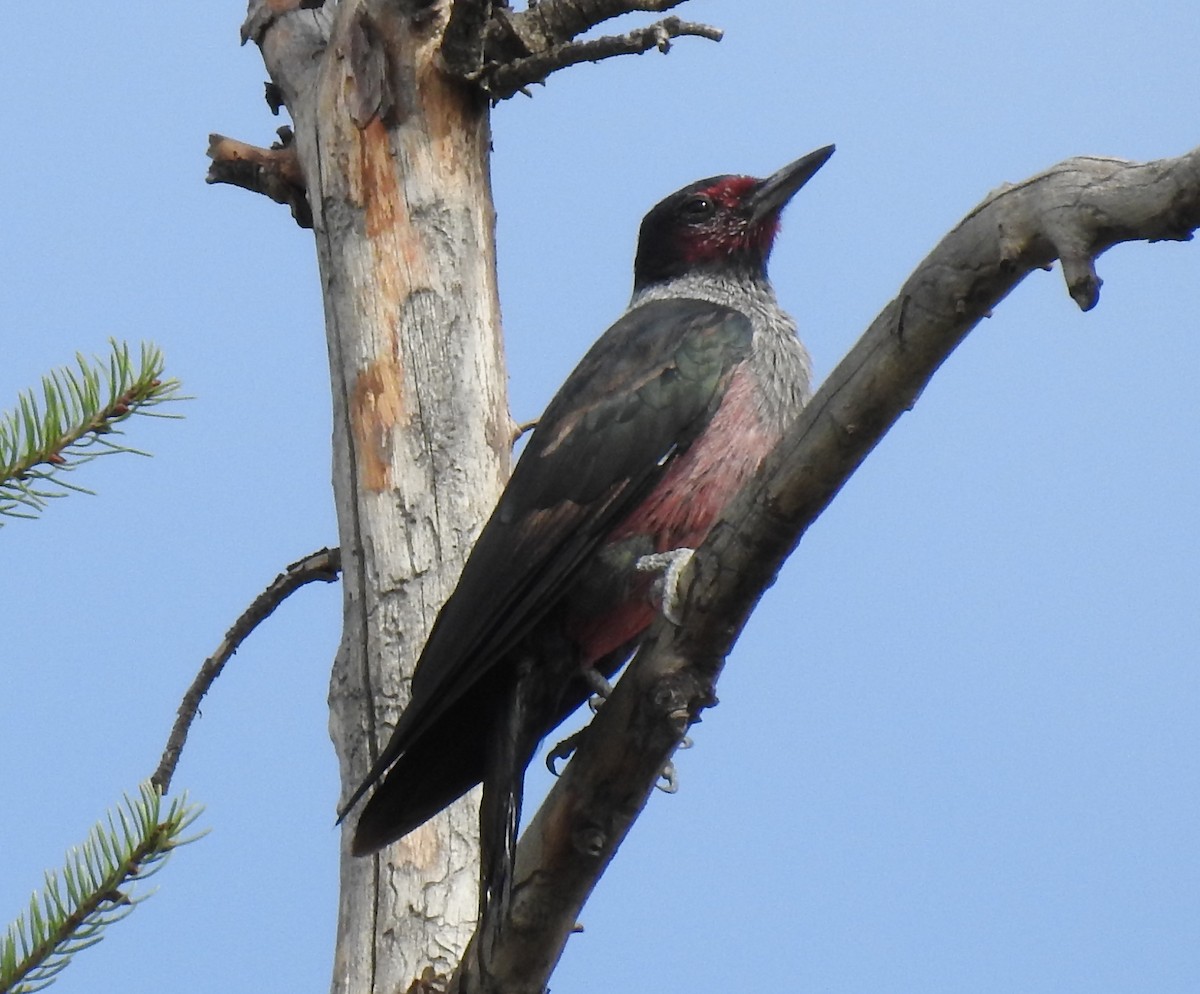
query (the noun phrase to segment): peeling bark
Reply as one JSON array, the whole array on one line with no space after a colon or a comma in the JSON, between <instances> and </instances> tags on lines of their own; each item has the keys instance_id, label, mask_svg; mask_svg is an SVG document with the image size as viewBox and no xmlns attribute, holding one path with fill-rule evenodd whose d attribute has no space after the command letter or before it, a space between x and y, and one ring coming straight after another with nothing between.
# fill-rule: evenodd
<instances>
[{"instance_id":1,"label":"peeling bark","mask_svg":"<svg viewBox=\"0 0 1200 994\"><path fill-rule=\"evenodd\" d=\"M487 163L489 137L487 100L436 68L437 26L391 4L344 1L333 10L253 4L248 18L274 85L295 122L295 147L310 205L324 295L334 405L333 476L344 571L344 630L330 685L331 723L345 794L362 779L406 702L412 668L437 610L452 588L466 554L507 473L510 440L494 268L494 219ZM468 797L377 858L359 859L349 856L350 819L343 834L338 935L332 988L336 992L404 992L419 978L449 973L474 929L478 851L476 801Z\"/></svg>"}]
</instances>

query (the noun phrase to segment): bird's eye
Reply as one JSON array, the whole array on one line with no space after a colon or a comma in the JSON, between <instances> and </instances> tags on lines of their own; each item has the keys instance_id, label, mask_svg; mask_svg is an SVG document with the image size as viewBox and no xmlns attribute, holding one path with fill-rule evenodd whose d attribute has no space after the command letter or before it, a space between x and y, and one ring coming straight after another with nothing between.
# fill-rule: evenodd
<instances>
[{"instance_id":1,"label":"bird's eye","mask_svg":"<svg viewBox=\"0 0 1200 994\"><path fill-rule=\"evenodd\" d=\"M715 206L713 201L708 195L698 195L686 201L681 208L681 212L684 218L689 221L694 221L706 218L712 214Z\"/></svg>"}]
</instances>

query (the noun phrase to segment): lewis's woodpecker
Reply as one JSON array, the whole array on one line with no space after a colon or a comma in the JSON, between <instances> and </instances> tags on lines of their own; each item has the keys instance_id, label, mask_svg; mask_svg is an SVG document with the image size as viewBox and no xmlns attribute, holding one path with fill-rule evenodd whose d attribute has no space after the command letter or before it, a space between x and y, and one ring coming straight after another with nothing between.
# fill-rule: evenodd
<instances>
[{"instance_id":1,"label":"lewis's woodpecker","mask_svg":"<svg viewBox=\"0 0 1200 994\"><path fill-rule=\"evenodd\" d=\"M831 145L805 156L766 179L727 175L700 180L662 200L641 224L631 306L589 351L547 407L463 570L459 583L436 620L412 678L411 699L386 747L342 810L342 816L376 783L354 832L353 852L366 855L404 836L481 781L482 907L508 889L525 769L542 739L588 697L597 675L611 676L628 657L654 618L650 575L635 568L639 558L698 546L810 396L810 360L790 317L779 308L766 269L783 207L832 155Z\"/></svg>"}]
</instances>

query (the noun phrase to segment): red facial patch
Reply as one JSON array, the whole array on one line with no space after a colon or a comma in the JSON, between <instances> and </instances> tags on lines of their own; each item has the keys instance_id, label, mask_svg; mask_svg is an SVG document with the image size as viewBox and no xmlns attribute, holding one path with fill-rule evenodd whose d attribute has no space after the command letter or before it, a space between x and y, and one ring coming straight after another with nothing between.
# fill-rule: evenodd
<instances>
[{"instance_id":1,"label":"red facial patch","mask_svg":"<svg viewBox=\"0 0 1200 994\"><path fill-rule=\"evenodd\" d=\"M743 176L731 176L723 178L712 186L702 192L724 207L732 210L738 208L753 189L761 182L753 177Z\"/></svg>"},{"instance_id":2,"label":"red facial patch","mask_svg":"<svg viewBox=\"0 0 1200 994\"><path fill-rule=\"evenodd\" d=\"M728 176L698 192L712 199L719 207L709 221L685 230L680 254L690 263L698 263L743 253L766 256L772 247L779 225L778 216L769 216L756 225L751 225L741 211L747 199L762 181L749 176Z\"/></svg>"}]
</instances>

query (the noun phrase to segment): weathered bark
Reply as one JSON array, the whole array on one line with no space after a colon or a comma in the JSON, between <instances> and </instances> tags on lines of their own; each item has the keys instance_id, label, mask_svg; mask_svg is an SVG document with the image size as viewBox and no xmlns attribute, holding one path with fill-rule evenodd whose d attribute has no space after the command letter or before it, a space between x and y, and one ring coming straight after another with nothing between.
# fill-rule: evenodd
<instances>
[{"instance_id":1,"label":"weathered bark","mask_svg":"<svg viewBox=\"0 0 1200 994\"><path fill-rule=\"evenodd\" d=\"M451 589L476 533L506 478L511 429L507 413L494 264L494 221L487 162L489 132L487 104L475 90L442 74L434 64L441 23L408 16L402 7L346 0L334 10L261 11L254 3L248 23L295 124L295 148L306 181L324 293L334 407L333 472L344 571L345 625L330 687L331 727L346 792L362 779L407 700L409 677L429 626ZM376 858L356 859L347 853L351 816L343 834L340 907L333 991L391 993L406 990L423 971L450 972L474 929L478 849L475 801L469 797Z\"/></svg>"},{"instance_id":2,"label":"weathered bark","mask_svg":"<svg viewBox=\"0 0 1200 994\"><path fill-rule=\"evenodd\" d=\"M411 673L424 638L505 478L514 428L507 413L494 262L494 218L488 178L487 74L502 73L509 92L577 60L661 47L679 33L719 37L717 30L672 19L611 40L603 51L573 42L588 27L632 10L664 10L685 0L546 0L540 9L514 14L485 0L341 0L251 0L241 37L260 46L271 80L266 94L274 112L286 105L295 125L282 144L267 150L223 138L212 145L212 181L234 183L290 205L300 225L314 229L324 293L334 407L333 474L344 573L345 627L330 686L331 730L341 765L343 797L362 779L406 702ZM374 859L352 859L344 832L334 991L401 991L452 972L474 928L478 849L475 799L472 795Z\"/></svg>"},{"instance_id":3,"label":"weathered bark","mask_svg":"<svg viewBox=\"0 0 1200 994\"><path fill-rule=\"evenodd\" d=\"M585 901L652 792L661 770L701 711L715 702L715 686L726 658L752 610L806 530L901 414L912 408L925 385L957 345L1030 272L1061 260L1068 291L1084 311L1097 304L1099 287L1094 258L1116 243L1133 240L1187 240L1200 225L1200 148L1178 158L1145 163L1091 157L1071 159L1024 182L995 191L942 240L821 387L803 414L692 560L682 628L660 620L580 743L579 748L524 834L518 852L514 906L496 956L489 962L491 990L514 994L541 994ZM474 991L481 982L467 958L459 989Z\"/></svg>"},{"instance_id":4,"label":"weathered bark","mask_svg":"<svg viewBox=\"0 0 1200 994\"><path fill-rule=\"evenodd\" d=\"M278 128L279 141L268 148L263 148L217 134L209 135L208 157L212 160L206 180L210 184L225 183L263 194L278 203L290 206L297 224L304 228L312 228L312 215L308 203L305 183L290 128Z\"/></svg>"}]
</instances>

